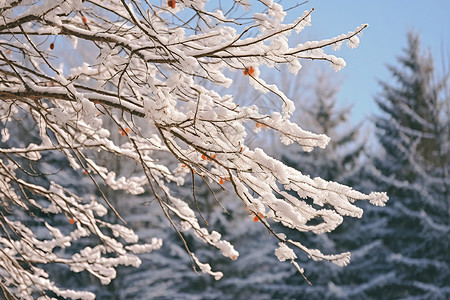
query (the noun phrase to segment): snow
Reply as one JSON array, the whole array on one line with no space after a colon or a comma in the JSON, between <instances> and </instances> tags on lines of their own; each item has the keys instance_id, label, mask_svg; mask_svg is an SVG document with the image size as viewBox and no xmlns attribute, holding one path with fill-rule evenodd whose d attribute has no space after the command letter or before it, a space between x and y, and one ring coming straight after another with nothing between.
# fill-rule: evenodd
<instances>
[{"instance_id":1,"label":"snow","mask_svg":"<svg viewBox=\"0 0 450 300\"><path fill-rule=\"evenodd\" d=\"M275 250L275 254L280 261L282 262L288 260L295 260L297 257L292 249L291 249L284 243L279 243L279 248Z\"/></svg>"}]
</instances>

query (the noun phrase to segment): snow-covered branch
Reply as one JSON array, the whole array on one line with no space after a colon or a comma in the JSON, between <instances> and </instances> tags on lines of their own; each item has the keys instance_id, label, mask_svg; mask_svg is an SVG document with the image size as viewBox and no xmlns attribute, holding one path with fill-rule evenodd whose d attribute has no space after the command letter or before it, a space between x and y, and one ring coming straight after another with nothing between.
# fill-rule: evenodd
<instances>
[{"instance_id":1,"label":"snow-covered branch","mask_svg":"<svg viewBox=\"0 0 450 300\"><path fill-rule=\"evenodd\" d=\"M145 2L118 0L66 0L30 2L2 0L0 13L0 115L2 142L0 149L0 194L4 207L1 211L1 277L4 284L25 299L35 293L45 295L49 291L64 297L93 298L91 293L60 290L36 264L62 263L68 265L73 272L88 271L106 284L114 277L117 264L139 266L139 260L132 252L157 250L160 240L140 246L136 235L124 225L115 224L111 219L124 221L107 196L106 190L122 190L134 195L150 191L183 240L182 230L193 230L198 238L218 249L233 261L240 255L229 242L222 240L220 233L200 227L196 212L184 201L173 195L173 186L184 184L186 176L199 176L205 183L232 189L254 216L270 229L273 221L301 231L326 232L334 230L343 220L342 216L361 217L363 211L352 203L358 199L382 206L388 197L383 192L365 195L340 184L310 177L272 158L261 149L252 149L247 145L248 125L278 131L283 144L297 143L306 151L326 147L329 140L327 136L306 131L289 119L296 106L275 84L266 83L261 73L285 63L294 75L301 69L301 59L326 60L337 70L345 66L344 60L325 52L327 46L338 48L346 40L352 49L359 43L358 35L366 24L344 35L320 41L311 41L291 47L288 42L292 31L299 33L310 24L313 11L306 11L292 23L284 24L285 12L280 4L261 0L266 10L254 14L249 25L228 14L253 7L246 1L234 1L236 6L227 14L219 10L206 11L206 0L164 1L162 7ZM238 72L256 91L275 94L280 101L277 110L269 114L261 113L257 105L247 106L245 100L221 94L205 86L233 87L231 72ZM53 179L52 175L41 170L47 155L56 155L81 178L86 191L78 190L62 178ZM348 255L326 255L272 231L283 245L277 253L281 260L290 259L300 271L293 254L286 259L287 244L304 251L314 259L326 259L344 266L348 261ZM22 213L35 220L57 220L62 214L73 227L67 231L46 221L47 236L38 236L21 221ZM135 173L120 176L99 159L98 152L125 160L140 167ZM76 240L88 236L98 237L98 244L75 252L69 257L57 253L56 248L68 249ZM33 130L20 132L27 136L20 140L10 134L21 120L31 121ZM188 252L199 269L220 279L221 273L212 271L209 265L200 261L185 243ZM305 198L313 199L314 205L306 204ZM49 181L32 179L46 176ZM319 219L314 226L307 223Z\"/></svg>"}]
</instances>

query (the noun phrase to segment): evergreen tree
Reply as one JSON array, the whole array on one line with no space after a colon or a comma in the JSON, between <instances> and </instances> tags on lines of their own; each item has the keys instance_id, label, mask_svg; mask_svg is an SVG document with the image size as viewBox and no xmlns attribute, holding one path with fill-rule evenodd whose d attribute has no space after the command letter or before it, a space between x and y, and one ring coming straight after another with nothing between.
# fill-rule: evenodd
<instances>
[{"instance_id":1,"label":"evergreen tree","mask_svg":"<svg viewBox=\"0 0 450 300\"><path fill-rule=\"evenodd\" d=\"M371 171L376 185L387 191L392 200L383 211L384 217L388 219L383 235L383 241L391 254L384 257L378 274L391 274L390 279L373 291L373 295L382 295L386 298L448 299L450 295L450 258L448 254L449 244L450 219L449 198L450 179L448 174L450 169L449 99L446 78L435 83L432 56L421 53L419 37L411 32L408 36L408 45L403 56L399 58L400 67L389 66L389 69L396 83L382 82L383 91L376 101L383 114L375 117L376 135L383 151L381 155L375 156Z\"/></svg>"}]
</instances>

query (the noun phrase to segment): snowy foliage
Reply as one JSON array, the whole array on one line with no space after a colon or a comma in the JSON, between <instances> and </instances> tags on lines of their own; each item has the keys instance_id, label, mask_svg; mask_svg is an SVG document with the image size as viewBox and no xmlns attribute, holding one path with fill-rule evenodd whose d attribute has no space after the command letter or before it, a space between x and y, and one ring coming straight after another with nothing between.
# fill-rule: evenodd
<instances>
[{"instance_id":1,"label":"snowy foliage","mask_svg":"<svg viewBox=\"0 0 450 300\"><path fill-rule=\"evenodd\" d=\"M253 7L246 1L233 1L230 10L208 10L206 1L163 1L162 5L121 0L7 1L0 4L0 114L2 145L0 149L1 225L1 287L27 299L37 294L47 299L49 292L64 297L90 299L94 293L59 289L40 266L48 264L65 264L74 272L86 271L99 278L102 284L108 284L116 275L117 265L139 266L140 261L134 253L147 252L162 246L159 240L140 245L136 234L124 225L125 221L107 196L114 190L136 195L148 192L184 242L182 231L188 231L205 243L218 249L227 259L236 260L240 253L216 231L206 229L199 220L195 196L187 202L177 196L173 185L183 185L187 177L199 177L204 185L222 186L233 191L257 221L261 222L281 243L276 255L281 260L287 259L301 272L292 249L299 249L315 260L328 260L340 265L348 264L350 253L326 255L272 229L273 221L295 230L319 233L332 231L342 222L343 216L362 217L362 210L353 203L357 200L367 200L374 205L385 205L386 193L364 194L338 183L308 176L267 155L263 149L249 147L246 142L248 123L278 132L284 144L296 143L305 151L326 147L329 139L326 135L308 132L290 120L296 105L274 84L266 83L261 76L263 71L286 63L294 74L301 68L300 59L327 60L336 71L346 66L344 60L324 51L327 46L337 46L346 41L352 49L359 43L358 35L367 25L339 37L290 46L288 42L291 31L299 33L310 24L312 11L306 11L291 23L283 23L286 14L281 5L270 1L260 1L264 9L253 14L249 25L231 16ZM42 176L40 169L24 167L43 163L43 155L50 152L62 155L68 166L85 177L81 184L95 188L96 194L77 193L63 177L39 185L29 178ZM279 100L277 111L265 115L256 105L246 106L240 99L206 88L204 82L229 88L234 86L228 72L237 72L258 92L275 94ZM67 233L51 223L45 223L46 233L35 233L21 222L21 213L34 217L33 210L39 210L52 220L64 215L73 227ZM10 134L12 127L25 114L34 121L37 137L27 137L17 144ZM120 158L136 166L136 171L119 175L98 157L106 153L110 159ZM203 261L184 243L193 263L202 271L220 279L222 274ZM99 239L98 245L84 248L69 255L65 250L78 240L91 235ZM314 205L306 203L308 197Z\"/></svg>"}]
</instances>

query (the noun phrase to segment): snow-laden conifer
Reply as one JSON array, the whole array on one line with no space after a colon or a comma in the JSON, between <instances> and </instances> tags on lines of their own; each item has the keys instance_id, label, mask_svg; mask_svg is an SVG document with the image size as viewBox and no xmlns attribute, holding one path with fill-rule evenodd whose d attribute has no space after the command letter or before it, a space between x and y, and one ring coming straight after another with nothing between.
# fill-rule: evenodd
<instances>
[{"instance_id":1,"label":"snow-laden conifer","mask_svg":"<svg viewBox=\"0 0 450 300\"><path fill-rule=\"evenodd\" d=\"M383 219L387 221L380 235L389 252L383 258L382 268L376 272L384 273L391 272L391 280L383 281L372 287L372 295L381 295L390 298L412 297L431 299L444 299L450 296L448 285L450 279L449 258L448 254L450 225L450 208L449 204L450 178L449 132L450 100L448 92L448 76L439 77L434 69L433 60L429 53L422 53L418 34L409 33L407 46L402 56L398 58L399 66L388 66L394 82L381 82L383 90L377 99L378 106L383 112L375 117L376 133L382 149L375 157L370 173L376 185L388 191L392 198L389 205L380 212Z\"/></svg>"}]
</instances>

